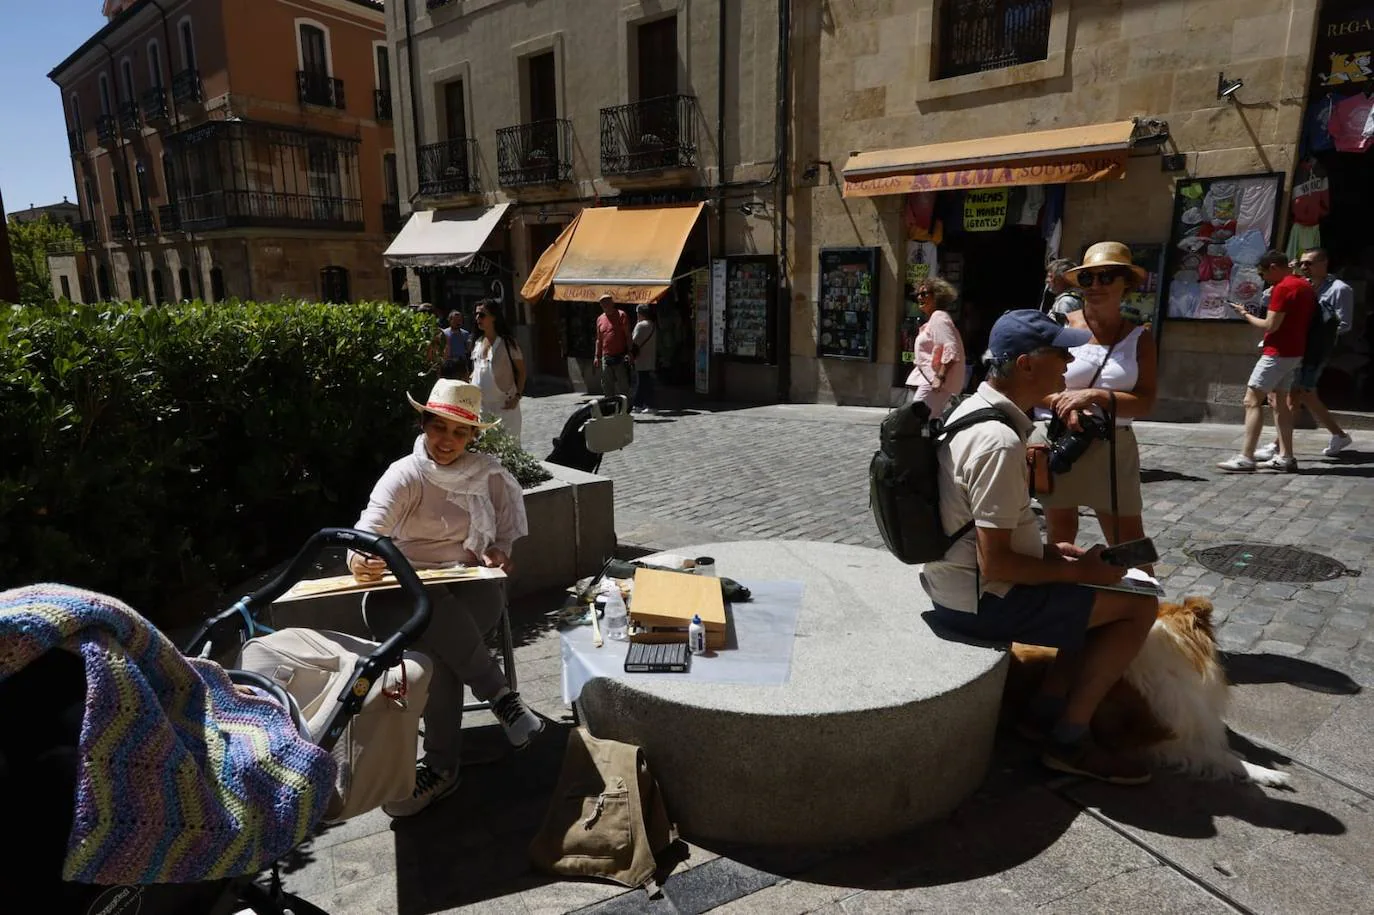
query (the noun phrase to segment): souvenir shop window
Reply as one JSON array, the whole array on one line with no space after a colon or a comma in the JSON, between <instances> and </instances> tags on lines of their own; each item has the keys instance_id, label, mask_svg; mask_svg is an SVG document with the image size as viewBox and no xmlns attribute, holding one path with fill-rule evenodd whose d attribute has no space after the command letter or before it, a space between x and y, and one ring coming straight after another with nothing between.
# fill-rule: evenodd
<instances>
[{"instance_id":1,"label":"souvenir shop window","mask_svg":"<svg viewBox=\"0 0 1374 915\"><path fill-rule=\"evenodd\" d=\"M726 281L725 355L735 361L774 363L775 316L776 308L775 258L769 256L731 257L727 258Z\"/></svg>"},{"instance_id":2,"label":"souvenir shop window","mask_svg":"<svg viewBox=\"0 0 1374 915\"><path fill-rule=\"evenodd\" d=\"M1278 208L1285 180L1282 172L1180 180L1177 186L1169 242L1166 248L1163 287L1165 317L1176 320L1242 320L1227 304L1236 301L1257 314L1262 310L1261 297L1264 285L1256 265L1263 254L1276 246Z\"/></svg>"},{"instance_id":3,"label":"souvenir shop window","mask_svg":"<svg viewBox=\"0 0 1374 915\"><path fill-rule=\"evenodd\" d=\"M819 255L818 326L817 357L872 361L876 359L874 340L878 299L877 248L822 248Z\"/></svg>"}]
</instances>

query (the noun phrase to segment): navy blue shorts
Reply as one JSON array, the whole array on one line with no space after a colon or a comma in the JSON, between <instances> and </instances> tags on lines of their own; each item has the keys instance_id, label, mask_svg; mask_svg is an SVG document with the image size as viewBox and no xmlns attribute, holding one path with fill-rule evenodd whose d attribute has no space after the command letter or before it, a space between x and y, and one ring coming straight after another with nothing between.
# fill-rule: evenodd
<instances>
[{"instance_id":1,"label":"navy blue shorts","mask_svg":"<svg viewBox=\"0 0 1374 915\"><path fill-rule=\"evenodd\" d=\"M977 614L954 610L934 604L938 622L966 636L993 642L1018 642L1031 645L1073 649L1083 646L1097 591L1082 585L1063 583L1037 585L1014 585L1003 598L987 592L980 599Z\"/></svg>"}]
</instances>

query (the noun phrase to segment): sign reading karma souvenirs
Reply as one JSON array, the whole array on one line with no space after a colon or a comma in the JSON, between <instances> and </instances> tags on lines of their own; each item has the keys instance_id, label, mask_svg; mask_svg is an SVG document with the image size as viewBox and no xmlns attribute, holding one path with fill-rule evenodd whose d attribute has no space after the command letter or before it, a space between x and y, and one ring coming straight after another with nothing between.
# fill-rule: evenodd
<instances>
[{"instance_id":1,"label":"sign reading karma souvenirs","mask_svg":"<svg viewBox=\"0 0 1374 915\"><path fill-rule=\"evenodd\" d=\"M1127 154L1124 150L1119 153L1106 153L1077 157L1068 157L1021 164L961 168L917 173L902 173L867 177L846 175L843 194L847 197L859 197L984 187L998 187L1103 181L1124 178Z\"/></svg>"}]
</instances>

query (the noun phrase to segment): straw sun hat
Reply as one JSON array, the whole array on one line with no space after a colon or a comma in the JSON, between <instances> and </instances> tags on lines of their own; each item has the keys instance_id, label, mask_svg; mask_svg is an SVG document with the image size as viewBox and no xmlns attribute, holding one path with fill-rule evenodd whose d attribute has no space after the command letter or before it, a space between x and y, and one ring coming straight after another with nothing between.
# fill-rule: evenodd
<instances>
[{"instance_id":1,"label":"straw sun hat","mask_svg":"<svg viewBox=\"0 0 1374 915\"><path fill-rule=\"evenodd\" d=\"M1137 284L1145 282L1146 271L1132 262L1130 250L1124 243L1110 241L1104 241L1093 245L1086 250L1082 264L1064 273L1065 278L1077 287L1079 272L1086 269L1109 267L1118 267L1126 269L1135 277Z\"/></svg>"},{"instance_id":2,"label":"straw sun hat","mask_svg":"<svg viewBox=\"0 0 1374 915\"><path fill-rule=\"evenodd\" d=\"M481 390L477 385L454 379L438 379L424 404L419 403L407 392L406 396L412 407L419 412L428 412L446 419L469 425L479 430L486 430L498 424L499 420L489 423L481 422Z\"/></svg>"}]
</instances>

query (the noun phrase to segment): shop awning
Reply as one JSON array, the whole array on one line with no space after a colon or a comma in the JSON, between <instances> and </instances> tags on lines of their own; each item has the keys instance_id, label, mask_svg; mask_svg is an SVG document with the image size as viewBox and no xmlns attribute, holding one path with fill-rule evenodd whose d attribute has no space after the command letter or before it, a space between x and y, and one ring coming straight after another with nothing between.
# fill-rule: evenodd
<instances>
[{"instance_id":1,"label":"shop awning","mask_svg":"<svg viewBox=\"0 0 1374 915\"><path fill-rule=\"evenodd\" d=\"M955 189L1100 181L1123 177L1135 126L1134 119L1111 123L854 154L843 167L845 197L860 197Z\"/></svg>"},{"instance_id":2,"label":"shop awning","mask_svg":"<svg viewBox=\"0 0 1374 915\"><path fill-rule=\"evenodd\" d=\"M541 255L521 289L521 297L528 301L536 302L543 297L553 283L553 278L566 252L581 218L580 212L563 230L552 244Z\"/></svg>"},{"instance_id":3,"label":"shop awning","mask_svg":"<svg viewBox=\"0 0 1374 915\"><path fill-rule=\"evenodd\" d=\"M475 208L415 211L383 255L387 266L422 267L465 267L472 261L506 213L510 204L502 203L489 208Z\"/></svg>"},{"instance_id":4,"label":"shop awning","mask_svg":"<svg viewBox=\"0 0 1374 915\"><path fill-rule=\"evenodd\" d=\"M654 303L670 289L677 263L704 204L653 207L598 207L584 209L540 260L521 294L536 299L545 291L533 285L543 270L553 266L545 260L559 259L551 277L556 298L572 301L594 301L608 293L623 304ZM557 249L564 247L560 257Z\"/></svg>"}]
</instances>

